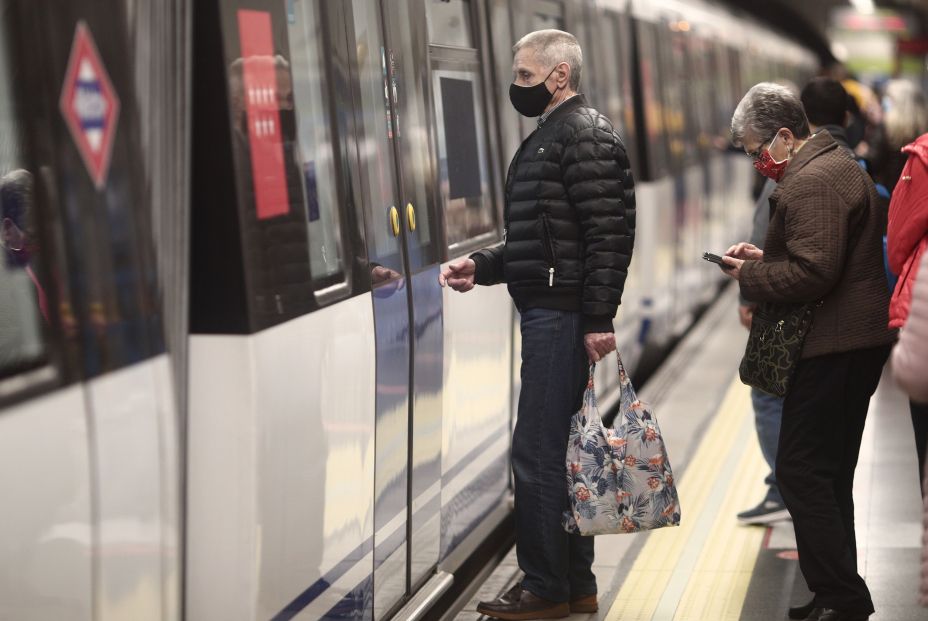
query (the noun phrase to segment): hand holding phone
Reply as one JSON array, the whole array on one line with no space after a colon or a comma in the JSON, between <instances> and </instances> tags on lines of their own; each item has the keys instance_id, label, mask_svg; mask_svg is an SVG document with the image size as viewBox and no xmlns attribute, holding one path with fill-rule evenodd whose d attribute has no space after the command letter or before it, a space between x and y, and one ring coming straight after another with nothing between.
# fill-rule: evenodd
<instances>
[{"instance_id":1,"label":"hand holding phone","mask_svg":"<svg viewBox=\"0 0 928 621\"><path fill-rule=\"evenodd\" d=\"M710 262L715 263L719 265L721 269L726 270L732 269L734 267L728 264L723 261L722 257L708 252L704 252L703 259Z\"/></svg>"}]
</instances>

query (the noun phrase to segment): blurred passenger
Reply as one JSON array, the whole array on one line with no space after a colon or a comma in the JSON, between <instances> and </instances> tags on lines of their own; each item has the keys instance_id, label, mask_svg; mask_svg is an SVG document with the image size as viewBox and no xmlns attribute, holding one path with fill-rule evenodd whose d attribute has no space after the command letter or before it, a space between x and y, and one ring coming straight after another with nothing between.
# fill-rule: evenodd
<instances>
[{"instance_id":1,"label":"blurred passenger","mask_svg":"<svg viewBox=\"0 0 928 621\"><path fill-rule=\"evenodd\" d=\"M515 511L518 563L525 575L521 583L496 600L479 604L478 613L501 619L565 618L571 613L597 611L597 586L592 569L594 538L567 534L561 522L567 506L564 460L571 416L579 409L588 375L588 365L615 350L613 320L622 294L633 247L635 208L634 185L624 144L609 121L578 94L583 54L574 36L557 30L541 30L525 36L516 45L510 99L515 109L526 117L538 117L538 127L523 143L510 164L506 186L504 243L451 263L443 270L439 281L463 293L475 287L505 282L521 316L522 352L522 385L512 445L512 467L515 483Z\"/></svg>"},{"instance_id":2,"label":"blurred passenger","mask_svg":"<svg viewBox=\"0 0 928 621\"><path fill-rule=\"evenodd\" d=\"M928 111L924 96L914 84L906 80L890 80L886 85L882 101L882 123L871 142L868 158L870 165L870 171L874 181L883 185L892 193L906 161L907 156L902 149L928 130Z\"/></svg>"},{"instance_id":3,"label":"blurred passenger","mask_svg":"<svg viewBox=\"0 0 928 621\"><path fill-rule=\"evenodd\" d=\"M897 344L892 352L892 365L894 377L899 385L910 397L912 406L913 424L915 420L915 404L922 408L921 415L926 417L928 408L928 252L922 256L915 283L909 314ZM924 507L920 596L920 603L924 606L928 606L928 492L925 488L928 484L928 473L922 469L922 491ZM922 425L928 423L923 417Z\"/></svg>"},{"instance_id":4,"label":"blurred passenger","mask_svg":"<svg viewBox=\"0 0 928 621\"><path fill-rule=\"evenodd\" d=\"M892 359L893 373L897 382L913 401L923 407L928 403L928 266L928 252L921 257L915 282L908 316L898 342L893 351Z\"/></svg>"},{"instance_id":5,"label":"blurred passenger","mask_svg":"<svg viewBox=\"0 0 928 621\"><path fill-rule=\"evenodd\" d=\"M775 473L775 466L783 399L752 387L751 392L751 399L755 417L755 427L762 454L771 471L765 478L767 489L765 496L758 505L737 514L737 518L741 523L761 525L789 519L789 514L778 488ZM773 179L764 177L765 183L756 201L750 243L759 248L763 248L767 232L770 214L770 205L769 198L778 185ZM739 320L745 328L750 329L754 311L757 305L742 294L739 300Z\"/></svg>"},{"instance_id":6,"label":"blurred passenger","mask_svg":"<svg viewBox=\"0 0 928 621\"><path fill-rule=\"evenodd\" d=\"M740 283L744 297L761 303L814 304L813 319L784 402L776 464L777 483L794 523L801 570L815 599L808 606L790 611L792 617L808 609L806 619L824 621L865 620L874 610L869 590L858 572L852 487L868 407L895 335L884 323L889 299L883 272L881 245L883 218L872 181L826 131L812 136L800 100L783 87L766 82L754 86L739 103L732 119L732 139L753 158L757 169L780 184L769 199L774 208L763 250L745 241L731 247L723 260L732 267L726 272Z\"/></svg>"},{"instance_id":7,"label":"blurred passenger","mask_svg":"<svg viewBox=\"0 0 928 621\"><path fill-rule=\"evenodd\" d=\"M890 327L897 328L906 324L912 302L915 282L922 256L927 255L928 243L928 133L902 148L902 153L907 159L890 203L887 233L887 252L890 270L899 275L891 300L889 322ZM924 476L926 456L928 449L928 405L910 400L910 410L919 462L919 481ZM928 367L922 367L921 373L928 377Z\"/></svg>"},{"instance_id":8,"label":"blurred passenger","mask_svg":"<svg viewBox=\"0 0 928 621\"><path fill-rule=\"evenodd\" d=\"M811 79L802 90L800 97L812 134L816 133L821 130L827 131L839 146L843 148L850 156L854 157L853 151L849 143L845 128L850 116L848 109L848 103L849 95L840 82L829 78L820 77Z\"/></svg>"}]
</instances>

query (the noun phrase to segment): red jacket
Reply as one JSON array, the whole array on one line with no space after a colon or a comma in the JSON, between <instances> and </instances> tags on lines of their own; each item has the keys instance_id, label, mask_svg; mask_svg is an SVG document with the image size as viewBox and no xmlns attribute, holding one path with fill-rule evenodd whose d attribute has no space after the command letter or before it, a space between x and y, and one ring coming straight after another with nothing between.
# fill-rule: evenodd
<instances>
[{"instance_id":1,"label":"red jacket","mask_svg":"<svg viewBox=\"0 0 928 621\"><path fill-rule=\"evenodd\" d=\"M899 277L890 305L890 327L896 328L904 325L911 305L913 288L921 257L928 245L928 133L901 149L908 154L908 159L893 193L889 209L887 233L887 250L890 269Z\"/></svg>"}]
</instances>

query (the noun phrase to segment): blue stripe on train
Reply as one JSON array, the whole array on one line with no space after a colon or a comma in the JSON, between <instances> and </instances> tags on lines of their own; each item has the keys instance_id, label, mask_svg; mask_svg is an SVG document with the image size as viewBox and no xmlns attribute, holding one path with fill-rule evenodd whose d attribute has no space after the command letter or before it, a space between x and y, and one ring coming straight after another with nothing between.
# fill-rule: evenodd
<instances>
[{"instance_id":1,"label":"blue stripe on train","mask_svg":"<svg viewBox=\"0 0 928 621\"><path fill-rule=\"evenodd\" d=\"M335 567L305 590L273 617L270 621L288 621L298 614L320 596L333 584L362 560L371 549L373 544L373 538L368 538L346 557L337 563ZM322 618L324 620L369 618L368 612L372 609L372 573L368 573L366 577L357 585ZM487 468L447 504L452 507L472 497L476 488L483 487L488 476L492 477L492 471L499 471L501 463L508 462L508 454L490 463ZM442 478L442 486L451 482L463 469L462 465L468 465L498 438L493 436L474 449L449 472L447 477ZM401 544L406 532L405 522L397 531L386 538L378 548L394 546L391 551L396 549ZM416 512L416 518L427 512L434 512L436 503L440 505L440 495ZM469 531L490 512L481 510L462 531ZM464 537L452 535L452 545L447 546L446 553ZM445 516L443 516L443 532L445 529Z\"/></svg>"}]
</instances>

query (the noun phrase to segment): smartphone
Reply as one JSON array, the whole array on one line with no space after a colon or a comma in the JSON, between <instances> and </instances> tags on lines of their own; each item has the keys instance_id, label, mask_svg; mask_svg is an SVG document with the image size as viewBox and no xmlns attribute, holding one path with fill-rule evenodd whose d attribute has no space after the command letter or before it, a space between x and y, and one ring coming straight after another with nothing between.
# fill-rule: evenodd
<instances>
[{"instance_id":1,"label":"smartphone","mask_svg":"<svg viewBox=\"0 0 928 621\"><path fill-rule=\"evenodd\" d=\"M729 265L724 262L720 256L708 252L704 252L703 257L704 260L718 264L723 270L732 269L733 266Z\"/></svg>"}]
</instances>

